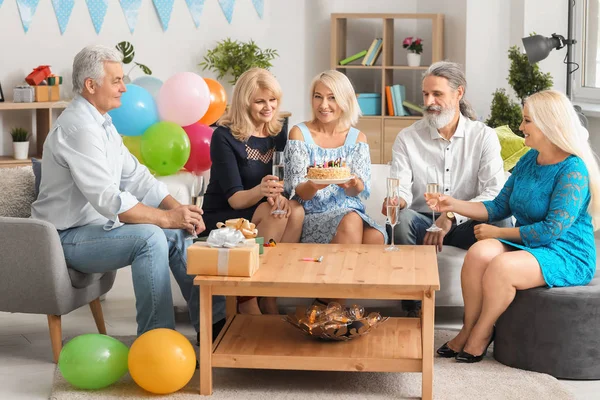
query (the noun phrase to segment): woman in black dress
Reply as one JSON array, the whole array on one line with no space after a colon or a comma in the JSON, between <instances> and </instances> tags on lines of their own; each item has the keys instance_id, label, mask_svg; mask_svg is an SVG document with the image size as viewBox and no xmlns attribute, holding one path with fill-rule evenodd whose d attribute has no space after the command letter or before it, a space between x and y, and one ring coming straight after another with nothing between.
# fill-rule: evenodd
<instances>
[{"instance_id":1,"label":"woman in black dress","mask_svg":"<svg viewBox=\"0 0 600 400\"><path fill-rule=\"evenodd\" d=\"M299 241L304 217L303 207L295 201L288 200L283 194L283 182L278 182L278 178L272 174L272 161L274 152L283 150L287 140L287 132L281 132L282 122L277 119L282 92L279 84L269 71L258 68L253 68L243 74L237 82L228 111L218 122L219 127L213 133L210 150L212 163L209 183L204 198L203 217L207 230L201 234L206 235L215 228L217 222L224 222L229 219L244 218L257 225L258 233L267 243L271 238L277 242L295 243ZM238 306L241 313L261 313L261 310L268 313L278 313L275 298L262 298L260 308L256 298L239 297ZM284 210L286 214L271 214L277 207Z\"/></svg>"}]
</instances>

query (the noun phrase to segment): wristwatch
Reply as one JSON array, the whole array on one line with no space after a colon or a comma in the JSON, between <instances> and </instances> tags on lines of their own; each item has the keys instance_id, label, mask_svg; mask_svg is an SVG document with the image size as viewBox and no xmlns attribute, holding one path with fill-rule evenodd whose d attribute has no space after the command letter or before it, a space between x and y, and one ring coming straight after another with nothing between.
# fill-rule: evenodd
<instances>
[{"instance_id":1,"label":"wristwatch","mask_svg":"<svg viewBox=\"0 0 600 400\"><path fill-rule=\"evenodd\" d=\"M449 211L447 212L446 213L447 218L451 220L451 221L455 221L456 219L455 214L453 212Z\"/></svg>"}]
</instances>

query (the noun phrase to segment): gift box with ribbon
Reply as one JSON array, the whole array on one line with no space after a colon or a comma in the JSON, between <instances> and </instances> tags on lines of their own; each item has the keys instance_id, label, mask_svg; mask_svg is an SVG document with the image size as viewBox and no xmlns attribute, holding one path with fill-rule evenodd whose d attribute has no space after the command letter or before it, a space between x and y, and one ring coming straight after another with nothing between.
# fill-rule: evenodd
<instances>
[{"instance_id":1,"label":"gift box with ribbon","mask_svg":"<svg viewBox=\"0 0 600 400\"><path fill-rule=\"evenodd\" d=\"M60 86L56 85L51 86L49 85L38 85L33 87L35 91L35 101L37 102L60 101Z\"/></svg>"},{"instance_id":2,"label":"gift box with ribbon","mask_svg":"<svg viewBox=\"0 0 600 400\"><path fill-rule=\"evenodd\" d=\"M42 65L35 68L25 79L28 84L33 85L38 85L42 83L47 77L51 75L50 65Z\"/></svg>"},{"instance_id":3,"label":"gift box with ribbon","mask_svg":"<svg viewBox=\"0 0 600 400\"><path fill-rule=\"evenodd\" d=\"M187 248L187 273L190 275L201 275L251 277L259 267L259 244L246 242L244 235L239 231L232 228L224 228L212 230L206 242L197 242Z\"/></svg>"}]
</instances>

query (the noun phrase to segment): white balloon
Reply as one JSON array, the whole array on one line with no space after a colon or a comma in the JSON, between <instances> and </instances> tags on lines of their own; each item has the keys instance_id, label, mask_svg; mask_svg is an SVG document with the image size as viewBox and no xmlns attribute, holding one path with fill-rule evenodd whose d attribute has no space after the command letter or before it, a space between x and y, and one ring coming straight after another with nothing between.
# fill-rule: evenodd
<instances>
[{"instance_id":1,"label":"white balloon","mask_svg":"<svg viewBox=\"0 0 600 400\"><path fill-rule=\"evenodd\" d=\"M163 83L160 79L150 76L142 76L134 79L131 83L146 89L155 99Z\"/></svg>"}]
</instances>

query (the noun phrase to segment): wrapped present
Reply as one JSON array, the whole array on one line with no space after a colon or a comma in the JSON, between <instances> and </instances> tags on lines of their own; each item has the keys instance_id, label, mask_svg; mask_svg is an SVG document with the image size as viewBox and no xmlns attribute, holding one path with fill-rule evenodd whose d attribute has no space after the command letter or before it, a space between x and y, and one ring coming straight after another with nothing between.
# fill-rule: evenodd
<instances>
[{"instance_id":1,"label":"wrapped present","mask_svg":"<svg viewBox=\"0 0 600 400\"><path fill-rule=\"evenodd\" d=\"M46 80L48 85L52 86L59 85L63 83L63 79L62 76L58 76L53 74L46 78Z\"/></svg>"},{"instance_id":2,"label":"wrapped present","mask_svg":"<svg viewBox=\"0 0 600 400\"><path fill-rule=\"evenodd\" d=\"M47 77L51 75L50 66L46 65L41 65L34 69L25 79L28 84L33 85L38 85L42 83Z\"/></svg>"},{"instance_id":3,"label":"wrapped present","mask_svg":"<svg viewBox=\"0 0 600 400\"><path fill-rule=\"evenodd\" d=\"M37 102L60 101L60 86L56 85L55 86L43 85L39 85L37 86L33 86L35 93L35 101Z\"/></svg>"},{"instance_id":4,"label":"wrapped present","mask_svg":"<svg viewBox=\"0 0 600 400\"><path fill-rule=\"evenodd\" d=\"M18 86L13 89L13 101L16 103L29 103L35 101L35 95L34 88L28 85L21 85L23 86Z\"/></svg>"},{"instance_id":5,"label":"wrapped present","mask_svg":"<svg viewBox=\"0 0 600 400\"><path fill-rule=\"evenodd\" d=\"M261 256L264 252L264 238L262 237L255 237L257 238L252 238L246 239L245 243L249 243L251 244L255 243L259 244L259 253Z\"/></svg>"},{"instance_id":6,"label":"wrapped present","mask_svg":"<svg viewBox=\"0 0 600 400\"><path fill-rule=\"evenodd\" d=\"M211 231L209 237L206 242L197 242L187 248L187 273L190 275L212 275L246 277L251 277L259 267L259 244L255 243L247 243L241 232L231 228L224 228Z\"/></svg>"}]
</instances>

